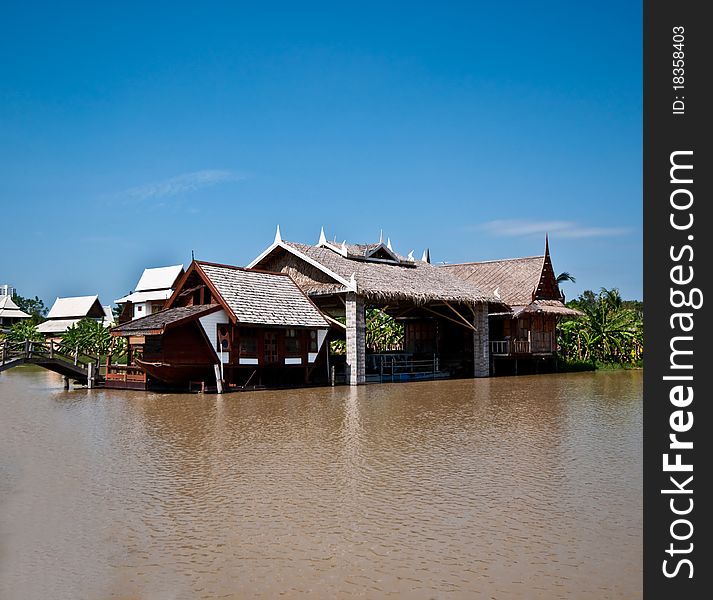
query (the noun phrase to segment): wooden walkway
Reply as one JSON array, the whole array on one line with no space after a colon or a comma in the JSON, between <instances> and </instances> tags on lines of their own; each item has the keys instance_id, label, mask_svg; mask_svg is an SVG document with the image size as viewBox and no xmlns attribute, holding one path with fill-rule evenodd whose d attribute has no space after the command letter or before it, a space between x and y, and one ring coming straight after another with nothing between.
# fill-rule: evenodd
<instances>
[{"instance_id":1,"label":"wooden walkway","mask_svg":"<svg viewBox=\"0 0 713 600\"><path fill-rule=\"evenodd\" d=\"M104 382L99 372L99 357L84 354L59 342L51 341L53 340L38 342L34 341L14 342L4 341L0 347L0 372L24 364L34 364L59 374L65 377L65 387L68 387L69 380L91 387Z\"/></svg>"}]
</instances>

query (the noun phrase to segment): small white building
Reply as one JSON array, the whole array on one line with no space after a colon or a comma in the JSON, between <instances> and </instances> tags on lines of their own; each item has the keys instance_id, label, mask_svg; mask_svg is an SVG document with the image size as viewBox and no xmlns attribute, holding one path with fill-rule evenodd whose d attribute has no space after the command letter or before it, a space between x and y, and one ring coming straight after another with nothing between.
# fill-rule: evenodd
<instances>
[{"instance_id":1,"label":"small white building","mask_svg":"<svg viewBox=\"0 0 713 600\"><path fill-rule=\"evenodd\" d=\"M31 318L32 317L19 308L10 295L0 295L0 328L5 329L22 320Z\"/></svg>"},{"instance_id":2,"label":"small white building","mask_svg":"<svg viewBox=\"0 0 713 600\"><path fill-rule=\"evenodd\" d=\"M110 306L103 306L100 301L98 295L88 296L57 298L47 316L47 320L36 327L38 331L49 337L59 336L83 319L92 319L102 323L106 327L112 326L114 320Z\"/></svg>"},{"instance_id":3,"label":"small white building","mask_svg":"<svg viewBox=\"0 0 713 600\"><path fill-rule=\"evenodd\" d=\"M114 301L123 308L118 322L125 322L154 314L162 309L167 299L170 298L180 277L184 274L183 264L170 266L145 269L133 292Z\"/></svg>"}]
</instances>

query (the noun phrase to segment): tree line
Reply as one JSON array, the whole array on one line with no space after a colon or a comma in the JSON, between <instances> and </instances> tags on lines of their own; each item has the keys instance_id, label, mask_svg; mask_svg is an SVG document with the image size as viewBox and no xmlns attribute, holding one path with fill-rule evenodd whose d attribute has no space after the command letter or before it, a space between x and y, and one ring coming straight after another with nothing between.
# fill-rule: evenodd
<instances>
[{"instance_id":1,"label":"tree line","mask_svg":"<svg viewBox=\"0 0 713 600\"><path fill-rule=\"evenodd\" d=\"M567 303L568 307L576 309L583 313L583 317L564 320L557 326L558 355L566 363L589 363L600 366L607 365L634 366L640 365L643 358L643 302L623 300L618 289L601 288L598 293L588 290L582 293L578 298Z\"/></svg>"}]
</instances>

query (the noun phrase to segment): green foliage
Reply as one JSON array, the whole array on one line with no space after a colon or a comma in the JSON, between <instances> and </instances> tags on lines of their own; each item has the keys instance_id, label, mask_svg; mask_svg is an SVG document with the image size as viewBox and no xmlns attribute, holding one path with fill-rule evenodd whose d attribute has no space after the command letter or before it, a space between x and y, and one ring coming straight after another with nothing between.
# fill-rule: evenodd
<instances>
[{"instance_id":1,"label":"green foliage","mask_svg":"<svg viewBox=\"0 0 713 600\"><path fill-rule=\"evenodd\" d=\"M21 310L31 316L31 320L33 324L38 324L44 321L48 310L44 303L40 298L36 296L33 298L26 298L16 294L14 294L12 299L19 308Z\"/></svg>"},{"instance_id":2,"label":"green foliage","mask_svg":"<svg viewBox=\"0 0 713 600\"><path fill-rule=\"evenodd\" d=\"M640 362L643 352L643 307L640 303L623 301L617 289L609 289L602 288L598 294L587 290L579 298L568 303L569 307L583 311L583 317L564 321L558 327L558 343L560 356L568 362L574 361L622 365L634 365Z\"/></svg>"},{"instance_id":3,"label":"green foliage","mask_svg":"<svg viewBox=\"0 0 713 600\"><path fill-rule=\"evenodd\" d=\"M331 354L338 355L346 355L346 341L342 339L338 339L330 342L330 350Z\"/></svg>"},{"instance_id":4,"label":"green foliage","mask_svg":"<svg viewBox=\"0 0 713 600\"><path fill-rule=\"evenodd\" d=\"M101 324L103 323L88 319L83 319L66 331L62 336L62 343L71 348L76 348L81 352L93 356L107 356L110 352L114 355L120 355L125 353L125 340L122 338L112 338L110 331Z\"/></svg>"},{"instance_id":5,"label":"green foliage","mask_svg":"<svg viewBox=\"0 0 713 600\"><path fill-rule=\"evenodd\" d=\"M576 279L573 275L566 271L561 273L556 277L556 282L558 285L565 282L569 282L576 283Z\"/></svg>"},{"instance_id":6,"label":"green foliage","mask_svg":"<svg viewBox=\"0 0 713 600\"><path fill-rule=\"evenodd\" d=\"M392 317L378 308L370 308L366 310L366 330L365 334L366 340L366 348L374 352L385 352L401 348L404 340L404 326L398 322ZM333 340L330 344L330 349L333 354L341 355L346 354L346 341L341 340ZM336 319L345 324L345 319L342 317Z\"/></svg>"},{"instance_id":7,"label":"green foliage","mask_svg":"<svg viewBox=\"0 0 713 600\"><path fill-rule=\"evenodd\" d=\"M404 326L398 322L392 317L378 308L366 309L366 347L375 352L384 352L401 348L404 340Z\"/></svg>"},{"instance_id":8,"label":"green foliage","mask_svg":"<svg viewBox=\"0 0 713 600\"><path fill-rule=\"evenodd\" d=\"M38 331L36 326L32 319L24 319L12 325L6 337L10 342L38 341L43 341L44 339L43 335Z\"/></svg>"}]
</instances>

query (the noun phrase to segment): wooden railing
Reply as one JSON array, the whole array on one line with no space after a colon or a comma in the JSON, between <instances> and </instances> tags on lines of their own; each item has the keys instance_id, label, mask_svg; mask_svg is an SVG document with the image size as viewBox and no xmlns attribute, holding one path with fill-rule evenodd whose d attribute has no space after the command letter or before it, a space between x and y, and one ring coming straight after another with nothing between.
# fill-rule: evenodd
<instances>
[{"instance_id":1,"label":"wooden railing","mask_svg":"<svg viewBox=\"0 0 713 600\"><path fill-rule=\"evenodd\" d=\"M147 379L146 373L139 366L116 364L111 364L107 366L106 381L137 382L146 383Z\"/></svg>"},{"instance_id":2,"label":"wooden railing","mask_svg":"<svg viewBox=\"0 0 713 600\"><path fill-rule=\"evenodd\" d=\"M490 354L497 356L503 356L535 354L551 354L555 351L554 338L552 332L544 332L540 333L532 333L530 340L490 340Z\"/></svg>"},{"instance_id":3,"label":"wooden railing","mask_svg":"<svg viewBox=\"0 0 713 600\"><path fill-rule=\"evenodd\" d=\"M85 366L90 363L98 367L100 358L97 356L84 353L63 343L52 340L40 341L33 341L11 342L5 339L0 347L0 364L4 365L15 358L32 359L49 359L66 361L76 366Z\"/></svg>"},{"instance_id":4,"label":"wooden railing","mask_svg":"<svg viewBox=\"0 0 713 600\"><path fill-rule=\"evenodd\" d=\"M507 340L497 340L490 342L490 350L491 354L496 355L510 355L510 342Z\"/></svg>"}]
</instances>

